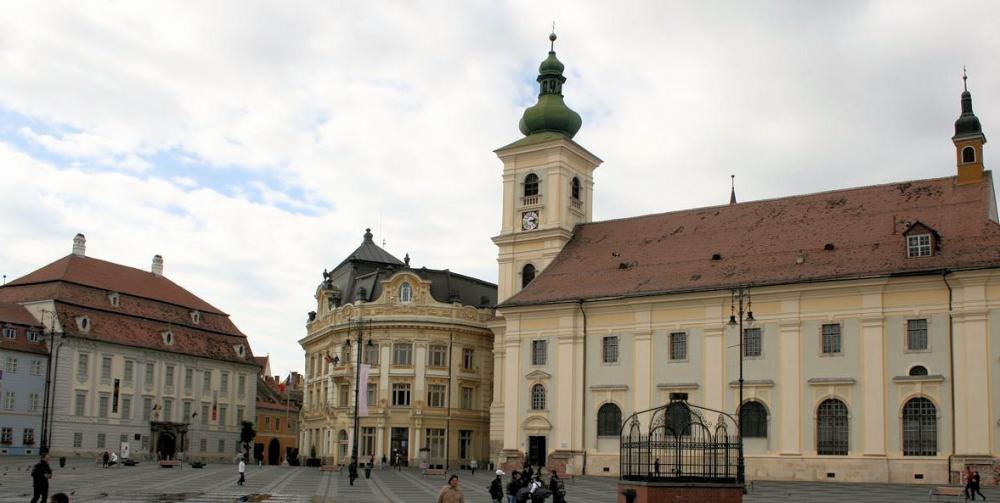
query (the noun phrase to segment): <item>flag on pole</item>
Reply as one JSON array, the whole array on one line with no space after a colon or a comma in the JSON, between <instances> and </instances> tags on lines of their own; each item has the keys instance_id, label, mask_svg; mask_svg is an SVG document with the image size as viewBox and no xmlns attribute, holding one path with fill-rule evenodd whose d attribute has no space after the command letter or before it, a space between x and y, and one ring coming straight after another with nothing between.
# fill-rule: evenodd
<instances>
[{"instance_id":1,"label":"flag on pole","mask_svg":"<svg viewBox=\"0 0 1000 503\"><path fill-rule=\"evenodd\" d=\"M328 364L332 364L333 362L333 360L329 354L325 354L327 355L324 355L325 360Z\"/></svg>"},{"instance_id":2,"label":"flag on pole","mask_svg":"<svg viewBox=\"0 0 1000 503\"><path fill-rule=\"evenodd\" d=\"M279 383L278 388L280 393L284 393L286 388L285 384L283 383Z\"/></svg>"},{"instance_id":3,"label":"flag on pole","mask_svg":"<svg viewBox=\"0 0 1000 503\"><path fill-rule=\"evenodd\" d=\"M357 405L358 417L368 417L367 388L367 383L371 366L367 364L362 364L360 367L360 377L358 383L358 387L364 386L358 390L358 403Z\"/></svg>"}]
</instances>

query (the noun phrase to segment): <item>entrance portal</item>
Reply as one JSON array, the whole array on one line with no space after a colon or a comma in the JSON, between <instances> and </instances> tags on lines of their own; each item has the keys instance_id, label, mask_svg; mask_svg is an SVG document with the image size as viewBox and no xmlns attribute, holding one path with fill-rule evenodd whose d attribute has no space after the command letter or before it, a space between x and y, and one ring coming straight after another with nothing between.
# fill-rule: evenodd
<instances>
[{"instance_id":1,"label":"entrance portal","mask_svg":"<svg viewBox=\"0 0 1000 503\"><path fill-rule=\"evenodd\" d=\"M158 434L157 445L157 451L158 459L165 460L171 460L176 458L176 438L172 433L166 432L162 432Z\"/></svg>"},{"instance_id":2,"label":"entrance portal","mask_svg":"<svg viewBox=\"0 0 1000 503\"><path fill-rule=\"evenodd\" d=\"M396 457L398 454L398 461L405 466L408 464L408 443L409 429L405 428L393 427L391 431L390 454L391 455L390 462L396 462Z\"/></svg>"},{"instance_id":3,"label":"entrance portal","mask_svg":"<svg viewBox=\"0 0 1000 503\"><path fill-rule=\"evenodd\" d=\"M546 466L546 436L529 436L529 441L528 460L531 465L538 466Z\"/></svg>"},{"instance_id":4,"label":"entrance portal","mask_svg":"<svg viewBox=\"0 0 1000 503\"><path fill-rule=\"evenodd\" d=\"M277 438L272 438L269 444L268 451L268 464L272 465L276 465L280 464L280 444Z\"/></svg>"}]
</instances>

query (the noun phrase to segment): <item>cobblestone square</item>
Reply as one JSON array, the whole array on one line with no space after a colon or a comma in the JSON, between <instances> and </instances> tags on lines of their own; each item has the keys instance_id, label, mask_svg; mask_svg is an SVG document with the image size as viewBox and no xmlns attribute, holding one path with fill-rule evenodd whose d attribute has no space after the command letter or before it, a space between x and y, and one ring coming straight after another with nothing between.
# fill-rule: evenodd
<instances>
[{"instance_id":1,"label":"cobblestone square","mask_svg":"<svg viewBox=\"0 0 1000 503\"><path fill-rule=\"evenodd\" d=\"M73 460L64 468L55 467L49 493L62 492L70 493L72 502L226 502L249 501L331 503L434 503L438 492L445 482L444 476L426 476L414 468L401 471L373 470L371 479L360 478L350 487L346 473L321 472L315 468L266 466L262 468L248 467L246 485L236 486L237 475L235 465L211 464L199 470L188 467L167 469L148 462L132 467L103 469L92 462ZM832 503L837 502L900 502L927 501L931 486L873 484L772 482L756 482L743 501L755 503L780 502ZM31 497L30 458L0 460L0 503L28 501ZM574 503L612 502L616 500L616 479L603 477L580 477L567 482L567 501ZM489 471L478 471L475 476L465 471L458 473L468 503L490 503L487 488L492 478ZM1000 499L1000 489L988 488L983 490L990 500Z\"/></svg>"}]
</instances>

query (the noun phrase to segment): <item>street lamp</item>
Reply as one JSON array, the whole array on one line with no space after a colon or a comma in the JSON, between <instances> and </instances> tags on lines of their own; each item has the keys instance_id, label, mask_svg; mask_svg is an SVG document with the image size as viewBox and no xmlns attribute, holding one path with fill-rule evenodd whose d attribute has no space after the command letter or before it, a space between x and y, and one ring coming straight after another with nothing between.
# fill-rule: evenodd
<instances>
[{"instance_id":1,"label":"street lamp","mask_svg":"<svg viewBox=\"0 0 1000 503\"><path fill-rule=\"evenodd\" d=\"M738 387L739 393L737 412L737 429L739 444L737 473L738 483L744 483L745 471L742 423L742 408L744 397L744 380L743 371L744 349L744 321L749 327L756 321L753 315L751 298L749 287L738 287L731 290L731 315L728 323L729 327L738 327L739 367Z\"/></svg>"},{"instance_id":2,"label":"street lamp","mask_svg":"<svg viewBox=\"0 0 1000 503\"><path fill-rule=\"evenodd\" d=\"M358 458L359 413L358 409L360 388L360 370L362 362L363 347L374 347L371 337L372 320L362 320L360 319L355 322L348 320L348 335L344 345L345 350L349 350L351 345L350 340L351 327L357 327L357 348L355 390L355 396L353 417L354 430L351 460L356 463ZM366 325L369 333L369 338L366 345L363 345L363 334ZM339 362L339 358L334 358L335 365Z\"/></svg>"}]
</instances>

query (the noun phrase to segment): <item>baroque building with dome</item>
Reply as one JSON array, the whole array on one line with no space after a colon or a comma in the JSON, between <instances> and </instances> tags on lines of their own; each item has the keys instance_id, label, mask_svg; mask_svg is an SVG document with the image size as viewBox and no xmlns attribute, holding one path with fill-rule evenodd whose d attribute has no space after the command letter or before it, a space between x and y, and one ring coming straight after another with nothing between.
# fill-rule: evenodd
<instances>
[{"instance_id":1,"label":"baroque building with dome","mask_svg":"<svg viewBox=\"0 0 1000 503\"><path fill-rule=\"evenodd\" d=\"M593 221L594 172L603 161L573 139L582 121L563 101L564 69L553 48L539 68L539 102L525 111L519 127L523 137L495 151L502 164L502 225L497 237L499 272L497 317L489 323L494 335L490 458L507 470L528 462L573 474L616 475L619 471L619 431L632 413L667 404L672 394L738 418L744 435L747 480L773 479L940 484L956 480L964 466L978 467L986 483L995 483L1000 445L1000 236L992 175L983 166L984 135L967 89L961 94L961 112L952 138L956 165L941 168L941 177L783 197L684 210L599 222Z\"/></svg>"},{"instance_id":2,"label":"baroque building with dome","mask_svg":"<svg viewBox=\"0 0 1000 503\"><path fill-rule=\"evenodd\" d=\"M374 243L370 230L366 230L361 245L330 271L325 271L315 294L317 310L309 313L306 337L298 341L305 352L304 401L300 418L300 455L335 464L349 464L356 437L359 460L387 461L455 468L468 465L474 459L483 467L489 458L489 410L493 389L493 336L487 325L496 302L496 285L449 271L410 267L408 255L401 261ZM354 415L356 407L359 413L357 437L355 431ZM362 388L355 387L360 374Z\"/></svg>"}]
</instances>

